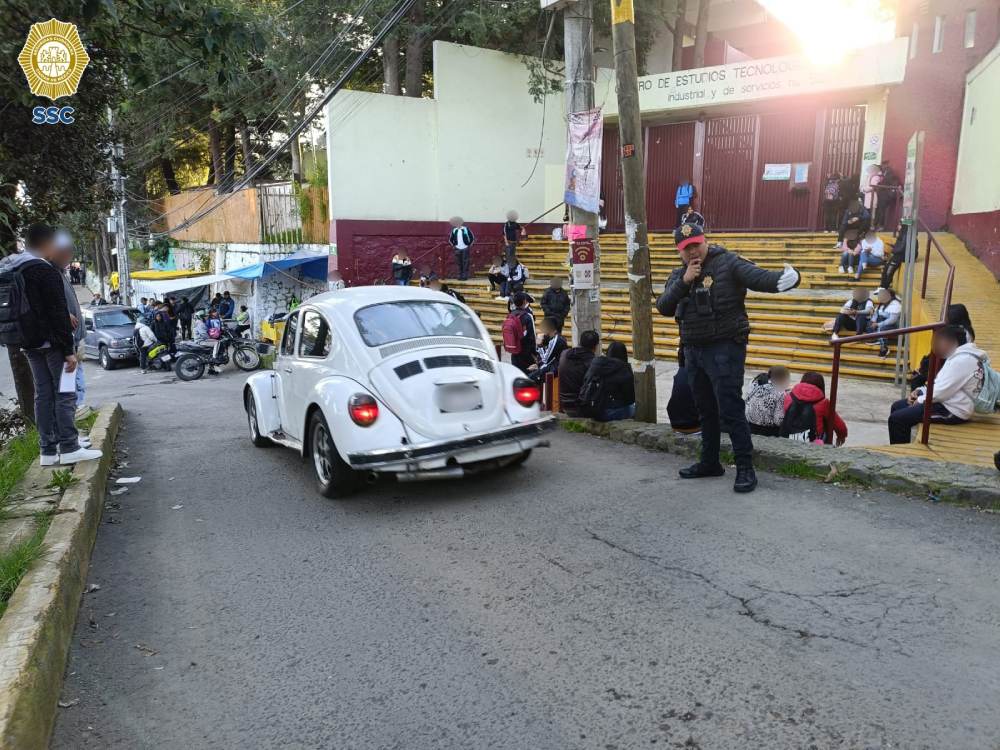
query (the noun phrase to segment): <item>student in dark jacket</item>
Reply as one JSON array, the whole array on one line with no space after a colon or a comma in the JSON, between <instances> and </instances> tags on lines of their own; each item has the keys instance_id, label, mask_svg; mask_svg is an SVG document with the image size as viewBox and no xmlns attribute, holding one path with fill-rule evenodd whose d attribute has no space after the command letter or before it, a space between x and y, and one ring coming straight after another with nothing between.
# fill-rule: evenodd
<instances>
[{"instance_id":1,"label":"student in dark jacket","mask_svg":"<svg viewBox=\"0 0 1000 750\"><path fill-rule=\"evenodd\" d=\"M60 386L63 373L75 373L78 363L75 353L76 345L62 274L54 262L57 256L56 231L49 226L37 224L29 227L25 239L28 250L5 258L0 265L0 272L15 271L20 273L26 300L31 312L21 318L20 324L22 349L31 370L35 392L35 420L39 432L40 465L70 464L101 458L102 452L83 447L75 424L76 388L63 393Z\"/></svg>"},{"instance_id":2,"label":"student in dark jacket","mask_svg":"<svg viewBox=\"0 0 1000 750\"><path fill-rule=\"evenodd\" d=\"M551 373L557 377L559 373L559 365L562 354L569 348L565 339L561 334L562 321L547 315L540 323L540 328L542 336L536 355L538 359L538 367L530 372L529 377L540 383L544 383L547 374Z\"/></svg>"},{"instance_id":3,"label":"student in dark jacket","mask_svg":"<svg viewBox=\"0 0 1000 750\"><path fill-rule=\"evenodd\" d=\"M170 318L165 304L162 304L155 313L151 327L158 341L171 347L174 343L175 329Z\"/></svg>"},{"instance_id":4,"label":"student in dark jacket","mask_svg":"<svg viewBox=\"0 0 1000 750\"><path fill-rule=\"evenodd\" d=\"M558 386L560 409L570 417L579 417L583 416L579 409L579 394L584 378L591 363L594 359L599 346L599 334L593 330L588 330L581 333L579 346L567 349L560 357Z\"/></svg>"},{"instance_id":5,"label":"student in dark jacket","mask_svg":"<svg viewBox=\"0 0 1000 750\"><path fill-rule=\"evenodd\" d=\"M550 286L543 294L541 301L541 306L543 313L546 317L551 317L560 321L560 328L571 310L571 301L569 295L563 287L563 283L561 278L555 277L550 282Z\"/></svg>"},{"instance_id":6,"label":"student in dark jacket","mask_svg":"<svg viewBox=\"0 0 1000 750\"><path fill-rule=\"evenodd\" d=\"M522 228L518 221L518 213L515 211L509 211L506 216L506 221L503 226L503 230L505 246L505 257L508 262L516 255L517 245L522 233Z\"/></svg>"},{"instance_id":7,"label":"student in dark jacket","mask_svg":"<svg viewBox=\"0 0 1000 750\"><path fill-rule=\"evenodd\" d=\"M607 355L595 357L585 376L582 391L586 391L589 383L596 380L599 384L598 413L592 416L599 421L617 421L634 417L636 409L633 371L628 362L626 346L620 342L614 342L608 346Z\"/></svg>"},{"instance_id":8,"label":"student in dark jacket","mask_svg":"<svg viewBox=\"0 0 1000 750\"><path fill-rule=\"evenodd\" d=\"M182 341L192 339L192 320L194 313L194 309L187 296L181 298L181 301L176 309L178 319L180 323Z\"/></svg>"}]
</instances>

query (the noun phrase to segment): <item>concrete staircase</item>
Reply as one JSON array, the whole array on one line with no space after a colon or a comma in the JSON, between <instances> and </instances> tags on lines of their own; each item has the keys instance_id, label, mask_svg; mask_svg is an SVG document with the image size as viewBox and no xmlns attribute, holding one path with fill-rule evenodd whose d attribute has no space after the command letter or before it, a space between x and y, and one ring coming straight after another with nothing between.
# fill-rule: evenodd
<instances>
[{"instance_id":1,"label":"concrete staircase","mask_svg":"<svg viewBox=\"0 0 1000 750\"><path fill-rule=\"evenodd\" d=\"M711 234L710 240L737 252L765 268L780 269L785 261L793 263L804 275L800 289L781 295L749 293L747 302L752 328L748 349L747 370L759 371L775 364L784 364L794 371L814 370L829 374L832 358L829 336L820 329L823 323L836 315L855 283L852 278L836 272L840 254L833 249L835 235L816 233L752 234ZM606 234L601 236L602 336L605 343L616 339L631 347L631 330L624 235ZM520 243L518 255L532 275L527 290L538 299L552 277L568 277L567 244L534 235ZM498 341L507 304L489 293L484 269L478 269L476 278L465 282L449 281L452 287L462 292ZM895 356L880 359L877 347L857 346L843 349L841 371L843 375L888 381L892 379ZM678 265L678 257L670 235L652 235L651 246L654 294L659 294L670 271ZM680 337L674 321L661 316L654 310L654 334L656 358L675 359ZM873 290L879 284L879 270L868 270L862 283Z\"/></svg>"}]
</instances>

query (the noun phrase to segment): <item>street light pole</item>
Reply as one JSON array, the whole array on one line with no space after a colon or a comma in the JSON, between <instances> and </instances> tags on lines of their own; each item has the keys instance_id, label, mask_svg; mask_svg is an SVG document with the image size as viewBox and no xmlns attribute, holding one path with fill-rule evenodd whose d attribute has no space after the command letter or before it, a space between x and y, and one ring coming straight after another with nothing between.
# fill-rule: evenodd
<instances>
[{"instance_id":1,"label":"street light pole","mask_svg":"<svg viewBox=\"0 0 1000 750\"><path fill-rule=\"evenodd\" d=\"M595 101L595 89L593 55L593 0L576 0L566 5L564 13L565 89L568 114L593 110ZM601 331L600 276L600 253L598 233L598 215L570 205L570 224L586 226L586 237L592 240L594 249L592 288L573 289L573 339L578 343L580 334L587 330Z\"/></svg>"},{"instance_id":2,"label":"street light pole","mask_svg":"<svg viewBox=\"0 0 1000 750\"><path fill-rule=\"evenodd\" d=\"M642 128L639 101L633 0L611 0L612 32L618 101L620 154L622 169L625 224L633 350L633 365L637 406L636 420L656 423L657 417L656 384L652 320L652 285L645 198L644 159Z\"/></svg>"}]
</instances>

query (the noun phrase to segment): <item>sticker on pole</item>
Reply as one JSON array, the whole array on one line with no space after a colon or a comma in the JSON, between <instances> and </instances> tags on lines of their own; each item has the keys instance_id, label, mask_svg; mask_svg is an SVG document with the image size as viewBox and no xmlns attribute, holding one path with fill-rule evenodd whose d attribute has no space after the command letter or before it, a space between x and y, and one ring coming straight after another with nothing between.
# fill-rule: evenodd
<instances>
[{"instance_id":1,"label":"sticker on pole","mask_svg":"<svg viewBox=\"0 0 1000 750\"><path fill-rule=\"evenodd\" d=\"M634 22L634 9L633 0L612 0L611 4L612 16L612 23L615 24L627 22Z\"/></svg>"},{"instance_id":2,"label":"sticker on pole","mask_svg":"<svg viewBox=\"0 0 1000 750\"><path fill-rule=\"evenodd\" d=\"M571 243L572 273L572 284L574 289L594 289L595 247L592 239L583 239Z\"/></svg>"}]
</instances>

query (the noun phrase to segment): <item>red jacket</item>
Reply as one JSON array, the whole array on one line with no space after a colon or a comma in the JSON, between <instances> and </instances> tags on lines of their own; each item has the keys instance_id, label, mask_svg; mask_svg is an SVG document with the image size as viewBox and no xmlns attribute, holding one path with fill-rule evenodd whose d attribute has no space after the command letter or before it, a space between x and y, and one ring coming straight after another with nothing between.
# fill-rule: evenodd
<instances>
[{"instance_id":1,"label":"red jacket","mask_svg":"<svg viewBox=\"0 0 1000 750\"><path fill-rule=\"evenodd\" d=\"M800 401L812 404L815 412L817 421L816 428L816 435L824 435L826 431L826 422L830 407L830 402L819 388L811 384L800 382L793 387L791 394L785 395L784 408L786 414L792 402L792 393ZM847 426L838 413L834 412L833 417L834 431L838 441L846 440L848 432Z\"/></svg>"}]
</instances>

